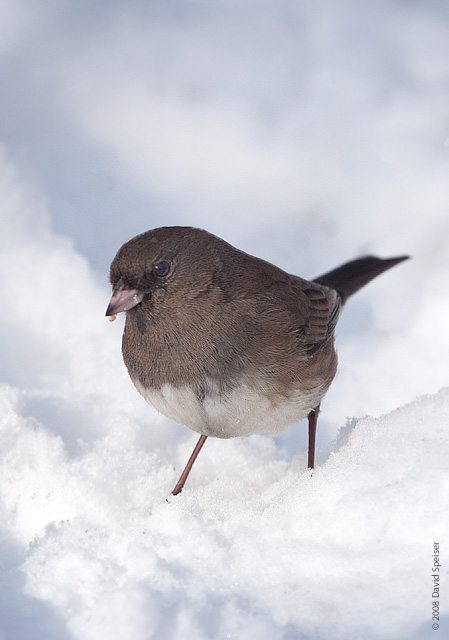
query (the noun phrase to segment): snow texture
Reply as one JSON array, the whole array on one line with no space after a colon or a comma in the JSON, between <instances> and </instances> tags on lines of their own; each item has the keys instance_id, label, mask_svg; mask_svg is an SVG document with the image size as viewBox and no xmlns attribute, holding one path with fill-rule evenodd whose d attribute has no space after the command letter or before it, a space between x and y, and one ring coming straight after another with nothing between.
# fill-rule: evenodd
<instances>
[{"instance_id":1,"label":"snow texture","mask_svg":"<svg viewBox=\"0 0 449 640\"><path fill-rule=\"evenodd\" d=\"M439 640L449 635L449 7L444 0L358 2L230 1L79 2L0 0L0 301L0 640L227 640ZM378 278L348 303L338 326L339 373L323 403L318 429L318 465L313 474L306 469L306 424L300 423L275 440L266 436L207 441L183 493L166 500L198 437L148 406L130 383L119 352L123 319L111 324L103 316L110 296L107 269L118 247L136 233L166 224L199 225L247 251L307 278L367 252L389 257L409 253L414 258ZM432 628L432 602L439 603L439 629Z\"/></svg>"}]
</instances>

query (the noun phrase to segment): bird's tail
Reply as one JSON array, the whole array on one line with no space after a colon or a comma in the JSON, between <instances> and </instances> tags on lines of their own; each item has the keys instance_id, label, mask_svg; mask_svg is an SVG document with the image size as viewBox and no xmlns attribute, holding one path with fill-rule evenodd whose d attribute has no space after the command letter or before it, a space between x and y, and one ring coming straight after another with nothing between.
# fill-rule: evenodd
<instances>
[{"instance_id":1,"label":"bird's tail","mask_svg":"<svg viewBox=\"0 0 449 640\"><path fill-rule=\"evenodd\" d=\"M404 256L393 258L383 259L372 256L366 256L349 262L313 280L313 282L327 286L336 290L339 294L343 303L353 294L373 279L388 269L409 258L409 256Z\"/></svg>"}]
</instances>

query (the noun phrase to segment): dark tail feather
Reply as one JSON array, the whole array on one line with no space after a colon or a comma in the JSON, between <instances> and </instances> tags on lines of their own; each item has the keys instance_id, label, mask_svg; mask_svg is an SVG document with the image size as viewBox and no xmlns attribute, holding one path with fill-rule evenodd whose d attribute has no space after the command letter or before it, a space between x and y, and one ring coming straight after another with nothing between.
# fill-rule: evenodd
<instances>
[{"instance_id":1,"label":"dark tail feather","mask_svg":"<svg viewBox=\"0 0 449 640\"><path fill-rule=\"evenodd\" d=\"M382 259L372 256L368 256L351 261L313 280L315 282L337 290L341 297L343 303L349 297L377 276L399 263L409 258L409 256L404 256L388 259Z\"/></svg>"}]
</instances>

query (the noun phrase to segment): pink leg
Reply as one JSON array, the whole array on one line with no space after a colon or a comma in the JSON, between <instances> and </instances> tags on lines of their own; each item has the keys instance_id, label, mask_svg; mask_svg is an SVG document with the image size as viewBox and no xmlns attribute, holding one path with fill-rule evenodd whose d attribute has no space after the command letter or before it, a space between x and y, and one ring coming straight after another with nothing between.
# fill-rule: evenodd
<instances>
[{"instance_id":1,"label":"pink leg","mask_svg":"<svg viewBox=\"0 0 449 640\"><path fill-rule=\"evenodd\" d=\"M315 450L316 434L317 422L320 408L320 404L308 414L309 439L308 448L308 468L314 469L315 459Z\"/></svg>"},{"instance_id":2,"label":"pink leg","mask_svg":"<svg viewBox=\"0 0 449 640\"><path fill-rule=\"evenodd\" d=\"M178 495L182 490L189 474L196 459L207 438L205 435L201 435L188 461L186 466L174 488L171 495Z\"/></svg>"}]
</instances>

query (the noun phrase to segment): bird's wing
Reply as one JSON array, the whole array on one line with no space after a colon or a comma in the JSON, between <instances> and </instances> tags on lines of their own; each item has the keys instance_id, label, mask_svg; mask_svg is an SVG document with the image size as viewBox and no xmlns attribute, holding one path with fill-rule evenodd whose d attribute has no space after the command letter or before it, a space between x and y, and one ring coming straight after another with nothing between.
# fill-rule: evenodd
<instances>
[{"instance_id":1,"label":"bird's wing","mask_svg":"<svg viewBox=\"0 0 449 640\"><path fill-rule=\"evenodd\" d=\"M311 355L320 349L321 346L326 343L333 334L337 323L341 308L341 301L339 296L336 291L322 287L318 287L311 282L311 286L305 288L302 292L309 301L309 312L304 322L302 313L301 318L303 330L303 342L308 354Z\"/></svg>"},{"instance_id":2,"label":"bird's wing","mask_svg":"<svg viewBox=\"0 0 449 640\"><path fill-rule=\"evenodd\" d=\"M337 292L324 286L298 279L298 283L294 284L290 290L285 289L267 294L260 294L256 299L257 318L259 318L256 330L272 334L273 341L282 336L290 339L291 347L298 355L311 356L322 348L333 334L341 308L341 301Z\"/></svg>"}]
</instances>

